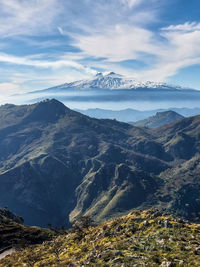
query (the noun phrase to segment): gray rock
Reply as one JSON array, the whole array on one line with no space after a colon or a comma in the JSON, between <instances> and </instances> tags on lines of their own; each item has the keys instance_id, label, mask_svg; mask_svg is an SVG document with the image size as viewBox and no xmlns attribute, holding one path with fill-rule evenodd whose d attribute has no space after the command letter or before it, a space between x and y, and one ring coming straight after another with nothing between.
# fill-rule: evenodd
<instances>
[{"instance_id":1,"label":"gray rock","mask_svg":"<svg viewBox=\"0 0 200 267\"><path fill-rule=\"evenodd\" d=\"M143 224L145 226L149 226L151 224L149 222L145 220Z\"/></svg>"},{"instance_id":2,"label":"gray rock","mask_svg":"<svg viewBox=\"0 0 200 267\"><path fill-rule=\"evenodd\" d=\"M119 257L118 257L114 259L113 258L112 263L122 263L124 261Z\"/></svg>"},{"instance_id":3,"label":"gray rock","mask_svg":"<svg viewBox=\"0 0 200 267\"><path fill-rule=\"evenodd\" d=\"M123 253L120 251L115 251L114 254L114 256L123 256Z\"/></svg>"},{"instance_id":4,"label":"gray rock","mask_svg":"<svg viewBox=\"0 0 200 267\"><path fill-rule=\"evenodd\" d=\"M120 232L123 228L120 224L116 229L117 232Z\"/></svg>"},{"instance_id":5,"label":"gray rock","mask_svg":"<svg viewBox=\"0 0 200 267\"><path fill-rule=\"evenodd\" d=\"M172 263L167 261L163 261L160 266L161 267L172 267Z\"/></svg>"},{"instance_id":6,"label":"gray rock","mask_svg":"<svg viewBox=\"0 0 200 267\"><path fill-rule=\"evenodd\" d=\"M166 228L170 228L171 226L171 222L170 224L169 219L167 219L164 223L164 227Z\"/></svg>"}]
</instances>

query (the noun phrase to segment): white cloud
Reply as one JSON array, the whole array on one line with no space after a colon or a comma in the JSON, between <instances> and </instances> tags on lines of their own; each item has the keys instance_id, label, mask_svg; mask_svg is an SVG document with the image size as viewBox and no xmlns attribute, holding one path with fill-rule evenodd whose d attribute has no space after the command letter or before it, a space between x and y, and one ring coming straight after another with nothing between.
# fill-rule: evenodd
<instances>
[{"instance_id":1,"label":"white cloud","mask_svg":"<svg viewBox=\"0 0 200 267\"><path fill-rule=\"evenodd\" d=\"M120 1L124 4L126 4L131 8L134 6L136 6L141 3L141 0L122 0Z\"/></svg>"},{"instance_id":2,"label":"white cloud","mask_svg":"<svg viewBox=\"0 0 200 267\"><path fill-rule=\"evenodd\" d=\"M44 89L68 82L72 82L78 79L82 79L91 77L91 74L79 71L79 70L69 68L59 69L55 69L49 72L48 70L43 70L39 73L37 69L26 68L19 72L10 71L5 77L1 77L2 82L0 84L0 103L12 102L16 100L14 96L7 100L6 96L11 96L14 94L18 94L22 95L28 92L37 90Z\"/></svg>"},{"instance_id":3,"label":"white cloud","mask_svg":"<svg viewBox=\"0 0 200 267\"><path fill-rule=\"evenodd\" d=\"M55 52L45 56L52 59L47 61L43 58L45 55L34 55L23 57L19 57L0 52L0 61L6 63L43 68L52 68L50 69L70 67L74 68L83 72L92 74L96 71L78 62L84 62L85 57L89 56L96 57L106 57L108 61L116 62L122 60L139 57L138 53L145 51L147 53L153 49L151 42L152 33L137 25L147 23L153 19L155 14L151 9L149 3L156 0L150 0L143 10L143 8L133 12L122 6L122 4L131 8L136 7L145 2L144 0L113 0L109 1L103 0L88 0L83 2L82 0L73 1L55 0L10 0L8 1L0 0L0 8L1 12L0 21L1 25L0 30L1 37L14 37L19 40L24 38L24 42L30 46L36 46L42 48L47 48L57 46L63 41L54 39L46 40L34 39L35 35L45 35L58 32L65 37L68 35L75 40L74 46L80 48L83 52L68 53L58 57ZM67 40L65 45L69 44ZM114 11L111 14L110 10Z\"/></svg>"},{"instance_id":4,"label":"white cloud","mask_svg":"<svg viewBox=\"0 0 200 267\"><path fill-rule=\"evenodd\" d=\"M28 0L30 1L22 0L11 0L7 1L3 0L0 0L0 8L1 12L0 21L0 33L1 37L5 37L21 35L36 35L38 34L51 32L56 16L62 11L61 5L59 7L57 0ZM61 0L61 4L62 4L62 0Z\"/></svg>"},{"instance_id":5,"label":"white cloud","mask_svg":"<svg viewBox=\"0 0 200 267\"><path fill-rule=\"evenodd\" d=\"M30 66L34 67L47 68L51 68L55 69L65 67L70 67L83 71L87 73L94 74L96 73L96 71L86 66L84 66L74 61L70 61L62 59L61 60L53 61L37 60L33 60L27 57L18 57L10 55L4 53L0 53L0 62L8 63L12 64Z\"/></svg>"},{"instance_id":6,"label":"white cloud","mask_svg":"<svg viewBox=\"0 0 200 267\"><path fill-rule=\"evenodd\" d=\"M185 67L191 66L195 64L200 64L200 29L199 24L193 23L185 23L181 25L172 25L166 28L161 32L161 36L165 38L163 46L158 46L158 48L155 55L157 56L157 64L155 65L149 70L144 74L152 79L158 79L162 81L169 77L174 75L181 69Z\"/></svg>"},{"instance_id":7,"label":"white cloud","mask_svg":"<svg viewBox=\"0 0 200 267\"><path fill-rule=\"evenodd\" d=\"M157 32L153 32L138 26L122 25L119 24L114 26L108 27L97 33L85 35L76 35L74 45L82 50L82 55L98 58L102 58L101 63L96 62L96 66L117 69L123 69L121 71L130 75L130 69L119 67L120 61L127 60L140 60L151 67L141 70L132 70L134 76L144 80L164 81L169 77L174 75L181 69L196 64L200 64L200 24L193 22L188 22L183 24L166 27ZM113 64L118 62L118 67Z\"/></svg>"},{"instance_id":8,"label":"white cloud","mask_svg":"<svg viewBox=\"0 0 200 267\"><path fill-rule=\"evenodd\" d=\"M150 31L137 27L126 25L117 25L114 27L109 27L102 32L98 34L93 34L86 36L75 36L74 46L76 46L83 51L84 54L87 55L98 58L105 58L107 61L118 62L123 60L136 59L139 57L139 53L142 52L148 53L153 51L156 48L151 44L153 35Z\"/></svg>"},{"instance_id":9,"label":"white cloud","mask_svg":"<svg viewBox=\"0 0 200 267\"><path fill-rule=\"evenodd\" d=\"M156 31L150 30L149 24L158 19L159 7L161 1L157 0L84 0L69 1L59 0L0 0L0 8L1 12L0 21L0 36L6 40L6 37L14 37L19 40L24 38L24 42L32 48L36 49L40 48L56 48L39 55L40 51L37 54L21 57L4 53L0 53L0 61L8 64L17 65L30 66L36 69L64 70L70 68L85 74L85 76L97 73L93 68L87 67L88 63L95 67L110 70L119 71L125 74L132 74L140 79L149 80L162 81L175 74L182 68L200 63L200 23L188 21L182 24L168 26ZM119 63L125 60L139 60L149 67L141 71L137 69L132 70ZM81 50L77 52L65 52L61 49L56 50L57 45L63 48L64 42L66 42L66 46L71 45ZM40 38L34 39L35 35L46 36L50 35L49 39ZM59 35L60 39L53 39L51 33ZM16 80L16 84L20 84L20 80ZM58 79L62 80L63 76Z\"/></svg>"},{"instance_id":10,"label":"white cloud","mask_svg":"<svg viewBox=\"0 0 200 267\"><path fill-rule=\"evenodd\" d=\"M200 30L200 23L194 22L186 22L183 24L175 25L171 25L167 27L162 28L162 30L167 31L186 31L184 32L191 31Z\"/></svg>"},{"instance_id":11,"label":"white cloud","mask_svg":"<svg viewBox=\"0 0 200 267\"><path fill-rule=\"evenodd\" d=\"M64 36L65 34L62 28L63 27L57 27L58 30L60 34Z\"/></svg>"}]
</instances>

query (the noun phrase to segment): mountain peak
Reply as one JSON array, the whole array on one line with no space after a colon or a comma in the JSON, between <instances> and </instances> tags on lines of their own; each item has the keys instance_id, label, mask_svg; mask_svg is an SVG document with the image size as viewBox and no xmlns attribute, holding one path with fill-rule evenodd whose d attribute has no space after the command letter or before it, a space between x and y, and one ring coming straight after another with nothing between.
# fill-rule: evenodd
<instances>
[{"instance_id":1,"label":"mountain peak","mask_svg":"<svg viewBox=\"0 0 200 267\"><path fill-rule=\"evenodd\" d=\"M55 110L66 111L67 107L61 102L53 98L54 99L46 99L35 104L37 108L38 106L43 107Z\"/></svg>"},{"instance_id":2,"label":"mountain peak","mask_svg":"<svg viewBox=\"0 0 200 267\"><path fill-rule=\"evenodd\" d=\"M169 85L165 83L162 83L146 81L142 82L137 80L133 78L128 78L124 76L111 71L112 72L108 72L102 73L100 72L96 73L96 75L89 79L84 80L80 80L69 83L67 83L57 86L43 90L41 91L54 91L54 90L58 91L71 90L71 89L76 90L97 90L95 89L106 90L126 89L130 90L139 89L148 89L169 90L171 91L184 89L182 87L178 86Z\"/></svg>"},{"instance_id":3,"label":"mountain peak","mask_svg":"<svg viewBox=\"0 0 200 267\"><path fill-rule=\"evenodd\" d=\"M110 72L105 75L106 76L118 75L114 72Z\"/></svg>"},{"instance_id":4,"label":"mountain peak","mask_svg":"<svg viewBox=\"0 0 200 267\"><path fill-rule=\"evenodd\" d=\"M137 126L151 128L156 128L164 125L167 124L171 123L184 118L183 116L174 111L170 110L162 112L158 112L153 116L152 116L140 121L138 121L133 125Z\"/></svg>"},{"instance_id":5,"label":"mountain peak","mask_svg":"<svg viewBox=\"0 0 200 267\"><path fill-rule=\"evenodd\" d=\"M103 73L99 72L93 77L91 79L85 80L76 81L71 83L67 83L61 86L59 86L63 89L68 89L66 88L82 90L101 89L111 90L118 89L139 89L137 88L161 89L174 90L181 89L181 87L179 87L168 85L164 83L161 83L151 82L150 81L144 82L139 81L135 80L137 79L124 77L124 76L111 71L112 72L107 72Z\"/></svg>"},{"instance_id":6,"label":"mountain peak","mask_svg":"<svg viewBox=\"0 0 200 267\"><path fill-rule=\"evenodd\" d=\"M32 111L26 119L26 120L31 121L38 121L53 122L59 119L60 117L64 116L69 109L62 103L55 99L47 99L32 105L34 106L33 107Z\"/></svg>"},{"instance_id":7,"label":"mountain peak","mask_svg":"<svg viewBox=\"0 0 200 267\"><path fill-rule=\"evenodd\" d=\"M35 104L42 105L48 105L46 104L51 105L57 105L64 106L64 104L56 99L55 98L49 99L48 98L44 100L37 103Z\"/></svg>"},{"instance_id":8,"label":"mountain peak","mask_svg":"<svg viewBox=\"0 0 200 267\"><path fill-rule=\"evenodd\" d=\"M123 78L123 75L118 74L114 72L108 72L110 73L106 73L105 72L104 77L117 78Z\"/></svg>"},{"instance_id":9,"label":"mountain peak","mask_svg":"<svg viewBox=\"0 0 200 267\"><path fill-rule=\"evenodd\" d=\"M96 77L100 77L104 75L100 72L99 72L94 76Z\"/></svg>"}]
</instances>

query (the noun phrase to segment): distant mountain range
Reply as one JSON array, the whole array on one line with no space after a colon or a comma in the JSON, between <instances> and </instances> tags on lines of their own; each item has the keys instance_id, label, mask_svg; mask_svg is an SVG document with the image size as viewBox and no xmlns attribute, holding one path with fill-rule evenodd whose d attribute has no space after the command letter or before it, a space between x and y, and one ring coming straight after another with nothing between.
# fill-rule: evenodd
<instances>
[{"instance_id":1,"label":"distant mountain range","mask_svg":"<svg viewBox=\"0 0 200 267\"><path fill-rule=\"evenodd\" d=\"M25 224L46 226L49 222L55 225L63 225L83 214L92 216L94 220L99 221L126 213L134 208L158 207L180 215L194 221L199 221L200 208L199 203L200 193L200 116L182 119L154 130L136 127L131 125L113 120L100 120L92 118L71 110L55 99L28 105L17 106L13 105L5 105L0 107L0 207L8 206L8 208L25 219Z\"/></svg>"},{"instance_id":2,"label":"distant mountain range","mask_svg":"<svg viewBox=\"0 0 200 267\"><path fill-rule=\"evenodd\" d=\"M173 111L169 110L170 111L159 112L155 113L157 114L146 119L133 123L132 123L133 125L141 127L154 128L160 127L166 124L168 124L184 118L183 116Z\"/></svg>"},{"instance_id":3,"label":"distant mountain range","mask_svg":"<svg viewBox=\"0 0 200 267\"><path fill-rule=\"evenodd\" d=\"M77 111L83 114L94 118L103 119L114 119L125 122L138 122L136 121L147 119L148 117L155 116L157 112L158 113L163 112L168 112L169 110L162 109L151 110L147 110L143 111L131 109L117 110L108 110L96 108L97 109L86 109L88 110L74 109ZM198 115L200 114L200 108L171 108L170 110L173 111L179 114L184 117L188 117Z\"/></svg>"},{"instance_id":4,"label":"distant mountain range","mask_svg":"<svg viewBox=\"0 0 200 267\"><path fill-rule=\"evenodd\" d=\"M47 89L34 91L22 97L26 97L31 102L40 101L47 98L55 98L73 108L82 108L80 109L95 108L120 109L128 108L145 110L148 106L151 109L159 109L163 108L167 109L173 107L184 107L189 108L198 107L200 103L200 91L167 84L166 83L144 82L140 82L134 79L124 77L124 76L111 72L107 74L98 73L96 76L90 79L77 81L71 83L67 83L50 88Z\"/></svg>"}]
</instances>

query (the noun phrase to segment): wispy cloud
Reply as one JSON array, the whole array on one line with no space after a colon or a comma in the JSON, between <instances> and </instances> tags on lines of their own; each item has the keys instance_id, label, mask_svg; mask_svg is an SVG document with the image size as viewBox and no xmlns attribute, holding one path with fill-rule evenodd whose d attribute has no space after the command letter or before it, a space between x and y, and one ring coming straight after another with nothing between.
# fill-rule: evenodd
<instances>
[{"instance_id":1,"label":"wispy cloud","mask_svg":"<svg viewBox=\"0 0 200 267\"><path fill-rule=\"evenodd\" d=\"M123 60L136 59L139 57L140 52L150 53L155 49L153 44L152 46L153 37L153 33L145 29L137 27L126 25L122 25L118 24L113 27L109 27L102 32L98 34L94 33L93 35L83 36L76 36L73 45L78 47L80 49L87 55L98 58L105 58L106 61L118 62Z\"/></svg>"},{"instance_id":2,"label":"wispy cloud","mask_svg":"<svg viewBox=\"0 0 200 267\"><path fill-rule=\"evenodd\" d=\"M124 4L126 4L131 8L134 6L139 5L137 4L141 3L141 0L122 0L120 1Z\"/></svg>"},{"instance_id":3,"label":"wispy cloud","mask_svg":"<svg viewBox=\"0 0 200 267\"><path fill-rule=\"evenodd\" d=\"M163 27L162 30L167 31L185 31L183 32L193 31L197 30L198 32L200 29L200 23L194 22L185 22L184 24L172 25L171 25L167 27Z\"/></svg>"},{"instance_id":4,"label":"wispy cloud","mask_svg":"<svg viewBox=\"0 0 200 267\"><path fill-rule=\"evenodd\" d=\"M149 70L144 74L153 80L158 76L160 80L164 80L169 77L174 75L181 69L185 67L191 66L195 64L200 64L200 29L199 25L195 22L190 22L192 23L187 22L187 23L176 25L171 25L162 29L161 28L160 36L164 38L162 46L158 46L156 50L155 56L157 56L157 63Z\"/></svg>"},{"instance_id":5,"label":"wispy cloud","mask_svg":"<svg viewBox=\"0 0 200 267\"><path fill-rule=\"evenodd\" d=\"M96 71L86 66L84 66L74 61L61 60L53 61L37 60L33 60L28 57L18 57L2 53L0 55L0 62L8 63L13 64L29 66L43 68L53 68L70 67L80 70L84 71L87 73L95 74L96 72Z\"/></svg>"},{"instance_id":6,"label":"wispy cloud","mask_svg":"<svg viewBox=\"0 0 200 267\"><path fill-rule=\"evenodd\" d=\"M60 27L58 26L57 28L59 32L61 35L65 35L64 31L63 31L62 27Z\"/></svg>"},{"instance_id":7,"label":"wispy cloud","mask_svg":"<svg viewBox=\"0 0 200 267\"><path fill-rule=\"evenodd\" d=\"M21 35L35 35L43 33L47 33L52 31L56 17L62 11L62 7L59 5L57 0L32 0L28 1L22 0L10 0L8 1L0 0L0 7L1 11L0 22L1 26L0 29L0 33L1 37L5 37ZM62 5L62 0L60 2Z\"/></svg>"},{"instance_id":8,"label":"wispy cloud","mask_svg":"<svg viewBox=\"0 0 200 267\"><path fill-rule=\"evenodd\" d=\"M97 33L82 36L80 35L75 37L74 45L78 47L82 51L85 56L89 56L97 58L101 58L101 63L102 68L104 63L106 67L112 66L115 69L119 69L119 66L114 66L113 63L115 63L126 60L140 60L149 66L141 71L137 69L133 70L133 75L141 79L147 80L162 81L166 80L167 78L176 74L182 68L196 64L200 64L200 24L193 22L185 22L187 23L176 25L171 25L161 29L156 32L137 26L138 27L127 25L116 25L113 27L108 28L97 34ZM127 73L125 67L123 72ZM127 71L130 75L130 70Z\"/></svg>"},{"instance_id":9,"label":"wispy cloud","mask_svg":"<svg viewBox=\"0 0 200 267\"><path fill-rule=\"evenodd\" d=\"M45 69L50 74L46 74L46 80L52 76L52 69L59 77L57 81L61 81L91 76L96 73L96 69L116 71L145 80L163 81L174 75L183 68L195 64L200 64L200 22L187 21L177 24L172 22L164 27L161 23L160 13L162 4L170 1L164 0L84 0L69 1L61 0L0 0L0 44L0 61L3 65L5 74L6 69L24 66L32 68L36 74ZM10 83L21 86L32 82L32 78L37 79L37 75L32 75L30 80L14 80L14 73L12 79L3 82L9 89ZM141 61L145 67L141 70L135 67L131 68L123 62L132 60ZM18 41L22 46L18 45L18 51L15 45ZM55 75L52 80L52 85L56 80ZM38 83L42 82L40 76ZM23 69L24 76L27 72ZM7 41L8 47L4 46Z\"/></svg>"}]
</instances>

